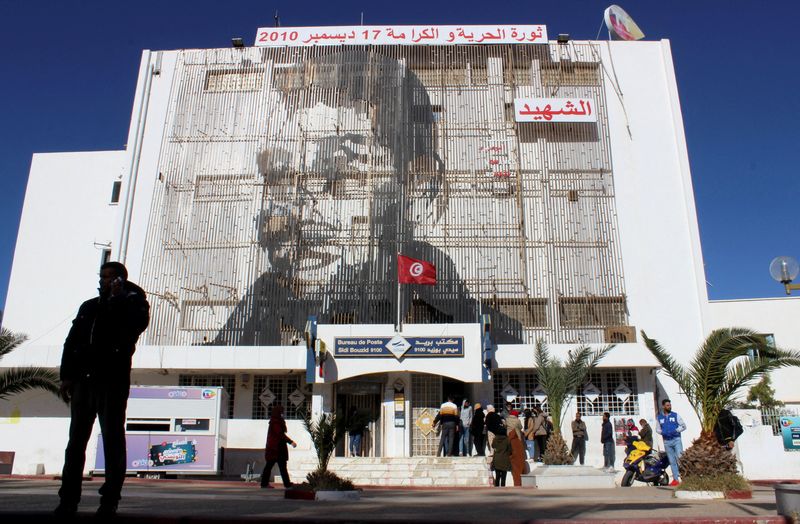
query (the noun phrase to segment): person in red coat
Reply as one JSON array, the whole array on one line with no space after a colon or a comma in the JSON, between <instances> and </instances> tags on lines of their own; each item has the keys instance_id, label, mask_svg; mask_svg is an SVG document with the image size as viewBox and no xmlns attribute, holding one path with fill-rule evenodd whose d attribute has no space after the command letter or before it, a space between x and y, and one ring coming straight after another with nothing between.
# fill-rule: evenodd
<instances>
[{"instance_id":1,"label":"person in red coat","mask_svg":"<svg viewBox=\"0 0 800 524\"><path fill-rule=\"evenodd\" d=\"M295 449L296 443L287 434L287 428L286 423L283 417L283 407L275 404L272 408L269 425L266 443L265 454L266 464L261 476L261 488L271 488L269 481L273 467L278 464L284 487L288 488L292 486L287 468L288 456L288 443Z\"/></svg>"}]
</instances>

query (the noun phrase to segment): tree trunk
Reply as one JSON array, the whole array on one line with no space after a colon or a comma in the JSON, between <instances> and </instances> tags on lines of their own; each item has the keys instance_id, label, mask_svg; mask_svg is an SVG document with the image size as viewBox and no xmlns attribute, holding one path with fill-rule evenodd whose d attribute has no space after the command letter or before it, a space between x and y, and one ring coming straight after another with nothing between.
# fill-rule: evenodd
<instances>
[{"instance_id":1,"label":"tree trunk","mask_svg":"<svg viewBox=\"0 0 800 524\"><path fill-rule=\"evenodd\" d=\"M703 432L682 455L679 461L679 470L682 478L693 477L709 477L727 473L738 474L736 458L732 450L727 449L719 444L713 432Z\"/></svg>"},{"instance_id":2,"label":"tree trunk","mask_svg":"<svg viewBox=\"0 0 800 524\"><path fill-rule=\"evenodd\" d=\"M546 465L568 465L574 463L573 458L559 430L554 430L548 439L544 454L543 460Z\"/></svg>"}]
</instances>

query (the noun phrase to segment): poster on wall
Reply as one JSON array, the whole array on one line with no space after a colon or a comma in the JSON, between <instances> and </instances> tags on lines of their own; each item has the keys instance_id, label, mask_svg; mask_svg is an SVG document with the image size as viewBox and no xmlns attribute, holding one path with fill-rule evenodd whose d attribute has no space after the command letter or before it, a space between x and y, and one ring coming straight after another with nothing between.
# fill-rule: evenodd
<instances>
[{"instance_id":1,"label":"poster on wall","mask_svg":"<svg viewBox=\"0 0 800 524\"><path fill-rule=\"evenodd\" d=\"M198 435L194 436L167 434L152 435L142 434L127 434L126 438L127 454L127 471L167 472L174 471L207 472L217 472L217 453L215 447L216 438L212 435ZM95 470L105 470L105 461L102 437L98 442Z\"/></svg>"},{"instance_id":2,"label":"poster on wall","mask_svg":"<svg viewBox=\"0 0 800 524\"><path fill-rule=\"evenodd\" d=\"M785 416L780 418L780 423L783 440L784 448L787 451L800 451L800 416Z\"/></svg>"}]
</instances>

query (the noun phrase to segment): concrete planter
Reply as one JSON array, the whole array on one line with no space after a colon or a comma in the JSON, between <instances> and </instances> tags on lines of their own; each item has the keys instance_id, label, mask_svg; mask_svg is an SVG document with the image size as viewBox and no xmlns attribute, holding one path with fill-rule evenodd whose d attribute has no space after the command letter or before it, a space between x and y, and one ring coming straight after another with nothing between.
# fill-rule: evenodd
<instances>
[{"instance_id":1,"label":"concrete planter","mask_svg":"<svg viewBox=\"0 0 800 524\"><path fill-rule=\"evenodd\" d=\"M610 489L616 487L615 474L604 472L592 467L564 465L565 466L540 466L530 473L522 475L522 487L534 487L539 489L574 490L606 488Z\"/></svg>"},{"instance_id":2,"label":"concrete planter","mask_svg":"<svg viewBox=\"0 0 800 524\"><path fill-rule=\"evenodd\" d=\"M702 500L725 499L725 494L721 491L698 491L676 490L674 493L675 498L690 500Z\"/></svg>"},{"instance_id":3,"label":"concrete planter","mask_svg":"<svg viewBox=\"0 0 800 524\"><path fill-rule=\"evenodd\" d=\"M344 491L324 490L319 491L296 489L287 489L284 494L284 499L299 500L339 501L351 501L360 500L361 491L357 490Z\"/></svg>"},{"instance_id":4,"label":"concrete planter","mask_svg":"<svg viewBox=\"0 0 800 524\"><path fill-rule=\"evenodd\" d=\"M790 518L797 518L800 514L800 484L775 484L774 487L778 514Z\"/></svg>"}]
</instances>

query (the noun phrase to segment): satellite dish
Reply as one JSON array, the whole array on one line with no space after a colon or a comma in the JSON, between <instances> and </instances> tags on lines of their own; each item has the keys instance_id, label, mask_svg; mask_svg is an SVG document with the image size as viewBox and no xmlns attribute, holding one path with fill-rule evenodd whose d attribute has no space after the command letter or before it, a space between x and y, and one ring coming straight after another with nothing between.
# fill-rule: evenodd
<instances>
[{"instance_id":1,"label":"satellite dish","mask_svg":"<svg viewBox=\"0 0 800 524\"><path fill-rule=\"evenodd\" d=\"M613 40L625 40L632 41L644 38L644 34L630 16L620 7L616 5L612 5L605 9L604 15L605 23Z\"/></svg>"}]
</instances>

